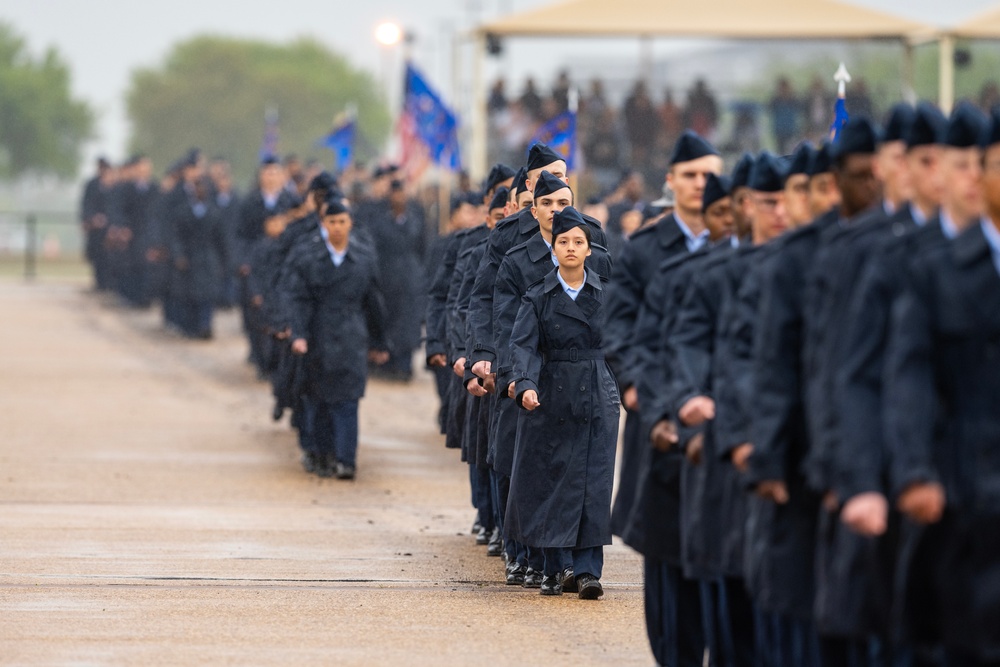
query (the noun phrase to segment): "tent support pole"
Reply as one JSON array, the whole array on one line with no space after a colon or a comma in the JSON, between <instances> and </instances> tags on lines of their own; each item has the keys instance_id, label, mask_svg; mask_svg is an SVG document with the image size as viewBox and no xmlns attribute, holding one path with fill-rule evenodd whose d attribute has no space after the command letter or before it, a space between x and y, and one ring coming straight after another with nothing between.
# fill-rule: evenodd
<instances>
[{"instance_id":1,"label":"tent support pole","mask_svg":"<svg viewBox=\"0 0 1000 667\"><path fill-rule=\"evenodd\" d=\"M939 41L939 106L945 114L950 114L954 103L955 84L954 77L954 57L955 41L953 35L942 35Z\"/></svg>"},{"instance_id":2,"label":"tent support pole","mask_svg":"<svg viewBox=\"0 0 1000 667\"><path fill-rule=\"evenodd\" d=\"M645 82L648 88L652 84L654 64L653 47L652 39L650 35L640 35L639 39L640 51L640 77Z\"/></svg>"},{"instance_id":3,"label":"tent support pole","mask_svg":"<svg viewBox=\"0 0 1000 667\"><path fill-rule=\"evenodd\" d=\"M472 131L471 152L469 165L470 173L474 181L486 176L487 164L487 100L483 63L486 52L486 33L478 32L475 39L474 47L472 81Z\"/></svg>"},{"instance_id":4,"label":"tent support pole","mask_svg":"<svg viewBox=\"0 0 1000 667\"><path fill-rule=\"evenodd\" d=\"M915 91L914 74L915 70L914 57L914 44L909 40L905 38L902 42L903 50L903 57L902 88L901 93L904 100L911 104L916 104L917 100L917 96Z\"/></svg>"}]
</instances>

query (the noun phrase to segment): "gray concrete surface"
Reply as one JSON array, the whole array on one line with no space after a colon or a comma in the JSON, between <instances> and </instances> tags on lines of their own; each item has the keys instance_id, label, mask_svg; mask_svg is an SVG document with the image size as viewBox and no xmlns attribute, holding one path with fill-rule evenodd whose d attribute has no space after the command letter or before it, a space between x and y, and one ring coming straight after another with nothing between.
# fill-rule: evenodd
<instances>
[{"instance_id":1,"label":"gray concrete surface","mask_svg":"<svg viewBox=\"0 0 1000 667\"><path fill-rule=\"evenodd\" d=\"M652 664L642 625L641 560L623 545L607 548L604 600L586 603L573 596L551 599L501 584L502 562L487 558L468 533L474 515L468 503L467 472L455 451L446 451L433 423L437 405L429 375L407 385L372 382L362 406L358 481L319 480L300 471L296 442L286 423L272 423L267 385L254 381L234 312L218 316L214 342L189 342L160 330L158 313L124 311L77 286L0 284L0 521L0 665L178 664L523 665Z\"/></svg>"}]
</instances>

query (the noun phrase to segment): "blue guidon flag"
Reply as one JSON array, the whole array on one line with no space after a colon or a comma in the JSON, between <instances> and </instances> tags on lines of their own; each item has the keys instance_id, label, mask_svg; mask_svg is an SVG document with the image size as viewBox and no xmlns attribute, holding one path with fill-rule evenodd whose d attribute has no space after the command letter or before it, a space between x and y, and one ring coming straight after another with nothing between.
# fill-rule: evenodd
<instances>
[{"instance_id":1,"label":"blue guidon flag","mask_svg":"<svg viewBox=\"0 0 1000 667\"><path fill-rule=\"evenodd\" d=\"M318 146L324 147L334 152L334 166L336 170L342 171L352 162L357 125L356 121L352 118L345 118L336 123L334 129L327 135L316 142Z\"/></svg>"},{"instance_id":2,"label":"blue guidon flag","mask_svg":"<svg viewBox=\"0 0 1000 667\"><path fill-rule=\"evenodd\" d=\"M851 77L847 71L845 64L841 63L833 79L838 83L838 96L835 104L834 119L830 129L830 141L835 142L839 136L841 128L846 124L849 119L849 115L846 108L846 83L851 82Z\"/></svg>"},{"instance_id":3,"label":"blue guidon flag","mask_svg":"<svg viewBox=\"0 0 1000 667\"><path fill-rule=\"evenodd\" d=\"M456 114L447 106L425 78L412 64L408 63L406 67L405 94L403 109L404 123L415 138L425 145L431 160L438 166L455 171L461 169L461 158L458 140L458 122Z\"/></svg>"},{"instance_id":4,"label":"blue guidon flag","mask_svg":"<svg viewBox=\"0 0 1000 667\"><path fill-rule=\"evenodd\" d=\"M558 153L566 157L567 171L575 171L577 163L576 112L567 110L554 117L541 126L534 134L529 142L529 148L539 142L546 144Z\"/></svg>"}]
</instances>

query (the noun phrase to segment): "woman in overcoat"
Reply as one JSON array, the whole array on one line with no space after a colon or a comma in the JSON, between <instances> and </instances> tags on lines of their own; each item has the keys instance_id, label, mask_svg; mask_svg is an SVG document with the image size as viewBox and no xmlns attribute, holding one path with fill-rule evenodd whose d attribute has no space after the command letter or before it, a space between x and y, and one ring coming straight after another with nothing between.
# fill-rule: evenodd
<instances>
[{"instance_id":1,"label":"woman in overcoat","mask_svg":"<svg viewBox=\"0 0 1000 667\"><path fill-rule=\"evenodd\" d=\"M597 273L583 267L590 250L590 232L580 213L570 206L553 217L553 252L560 266L526 291L511 336L516 400L524 410L519 418L505 528L506 535L526 545L543 548L545 559L542 595L576 592L585 600L602 596L603 545L611 543L610 509L620 408L619 388L602 352L605 291Z\"/></svg>"}]
</instances>

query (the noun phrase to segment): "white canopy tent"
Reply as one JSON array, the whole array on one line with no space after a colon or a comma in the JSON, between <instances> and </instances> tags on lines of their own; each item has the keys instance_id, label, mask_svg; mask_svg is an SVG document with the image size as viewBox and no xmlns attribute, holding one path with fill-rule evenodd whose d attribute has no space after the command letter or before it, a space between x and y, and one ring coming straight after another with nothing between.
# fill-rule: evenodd
<instances>
[{"instance_id":1,"label":"white canopy tent","mask_svg":"<svg viewBox=\"0 0 1000 667\"><path fill-rule=\"evenodd\" d=\"M480 175L486 171L486 147L487 117L485 84L482 65L488 37L633 37L644 39L656 37L715 38L754 40L845 40L896 40L907 46L907 74L904 78L904 86L912 84L912 44L934 38L936 31L934 26L835 0L716 0L699 4L684 0L567 0L559 3L500 18L482 25L476 31L476 59L473 75L473 103L471 163L473 174Z\"/></svg>"}]
</instances>

